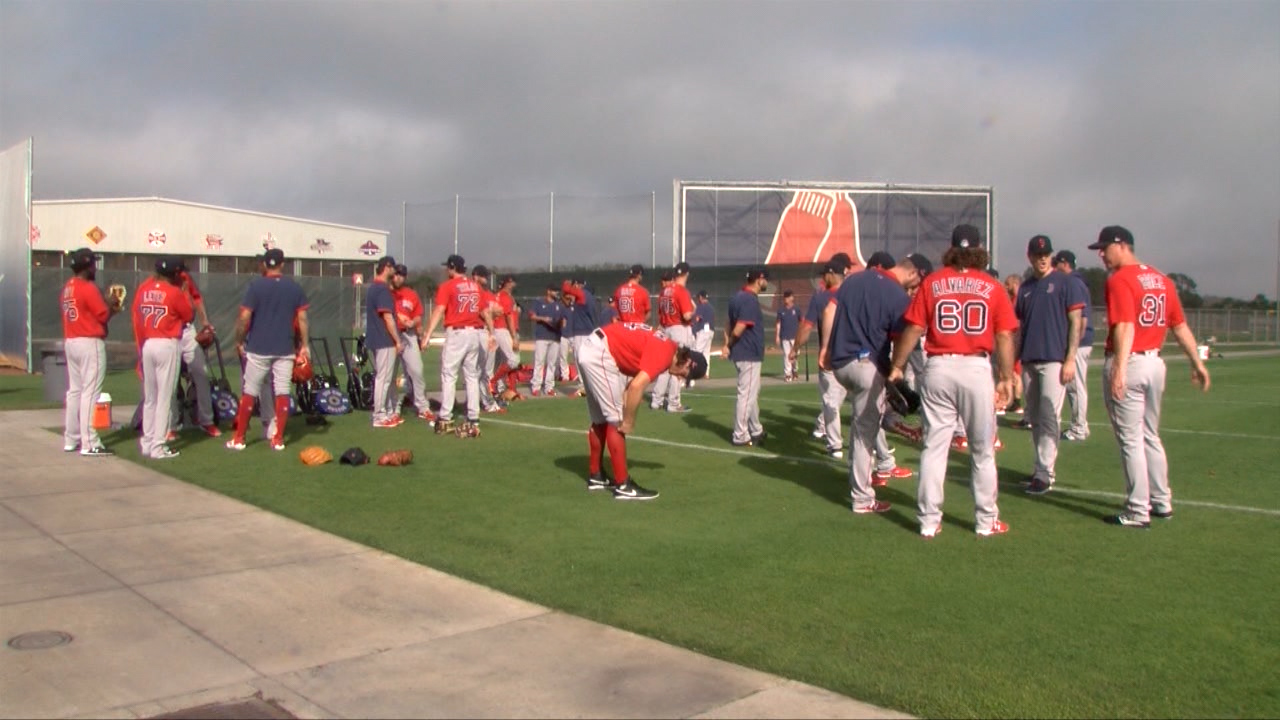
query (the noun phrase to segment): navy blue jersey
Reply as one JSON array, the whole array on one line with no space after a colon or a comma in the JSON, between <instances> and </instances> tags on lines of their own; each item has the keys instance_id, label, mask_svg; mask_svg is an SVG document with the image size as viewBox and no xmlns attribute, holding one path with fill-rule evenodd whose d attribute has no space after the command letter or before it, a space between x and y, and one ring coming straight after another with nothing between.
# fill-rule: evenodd
<instances>
[{"instance_id":1,"label":"navy blue jersey","mask_svg":"<svg viewBox=\"0 0 1280 720\"><path fill-rule=\"evenodd\" d=\"M390 313L394 319L395 304L391 289L387 283L380 281L375 281L369 284L365 304L366 311L365 344L366 348L371 351L392 347L395 343L387 330L382 313Z\"/></svg>"},{"instance_id":2,"label":"navy blue jersey","mask_svg":"<svg viewBox=\"0 0 1280 720\"><path fill-rule=\"evenodd\" d=\"M764 353L763 319L757 294L745 289L734 295L729 304L727 328L731 334L735 326L740 322L749 325L730 349L730 361L762 361Z\"/></svg>"},{"instance_id":3,"label":"navy blue jersey","mask_svg":"<svg viewBox=\"0 0 1280 720\"><path fill-rule=\"evenodd\" d=\"M1082 310L1082 312L1085 323L1080 343L1080 347L1087 347L1092 346L1094 339L1094 330L1090 311L1092 304L1091 296L1088 285L1084 275L1079 270L1075 270L1070 275L1073 279L1078 280L1082 287L1083 295L1085 299L1085 306Z\"/></svg>"},{"instance_id":4,"label":"navy blue jersey","mask_svg":"<svg viewBox=\"0 0 1280 720\"><path fill-rule=\"evenodd\" d=\"M571 306L565 306L566 322L563 335L567 337L579 337L589 334L600 325L597 318L595 297L584 287L579 289L584 299L581 303L577 302Z\"/></svg>"},{"instance_id":5,"label":"navy blue jersey","mask_svg":"<svg viewBox=\"0 0 1280 720\"><path fill-rule=\"evenodd\" d=\"M828 349L828 360L833 368L840 368L858 359L870 357L883 372L888 372L890 365L890 338L897 335L901 328L901 318L909 303L909 297L896 278L878 270L870 269L848 276L835 293L836 308Z\"/></svg>"},{"instance_id":6,"label":"navy blue jersey","mask_svg":"<svg viewBox=\"0 0 1280 720\"><path fill-rule=\"evenodd\" d=\"M822 341L821 332L821 318L823 310L830 302L835 292L823 286L816 289L807 306L804 318L804 323L810 326L818 329L820 343Z\"/></svg>"},{"instance_id":7,"label":"navy blue jersey","mask_svg":"<svg viewBox=\"0 0 1280 720\"><path fill-rule=\"evenodd\" d=\"M283 357L294 354L295 319L298 313L308 307L307 297L301 287L292 279L281 276L263 276L252 279L247 289L241 306L253 312L245 342L246 351L258 355Z\"/></svg>"},{"instance_id":8,"label":"navy blue jersey","mask_svg":"<svg viewBox=\"0 0 1280 720\"><path fill-rule=\"evenodd\" d=\"M798 308L794 307L787 308L785 306L777 311L777 320L779 327L779 338L782 340L794 340L797 334L800 322L800 316Z\"/></svg>"},{"instance_id":9,"label":"navy blue jersey","mask_svg":"<svg viewBox=\"0 0 1280 720\"><path fill-rule=\"evenodd\" d=\"M617 310L611 306L605 306L600 311L599 320L601 328L602 327L618 320L619 316Z\"/></svg>"},{"instance_id":10,"label":"navy blue jersey","mask_svg":"<svg viewBox=\"0 0 1280 720\"><path fill-rule=\"evenodd\" d=\"M1046 362L1063 362L1065 358L1069 326L1068 311L1074 309L1085 310L1088 299L1084 286L1065 273L1055 270L1041 278L1033 277L1023 282L1019 289L1014 309L1021 326L1019 356L1023 363Z\"/></svg>"},{"instance_id":11,"label":"navy blue jersey","mask_svg":"<svg viewBox=\"0 0 1280 720\"><path fill-rule=\"evenodd\" d=\"M561 336L560 323L563 316L563 305L556 300L537 299L530 304L530 311L536 316L550 318L551 322L549 326L539 321L534 320L534 339L559 342Z\"/></svg>"},{"instance_id":12,"label":"navy blue jersey","mask_svg":"<svg viewBox=\"0 0 1280 720\"><path fill-rule=\"evenodd\" d=\"M714 318L715 314L714 309L709 301L695 303L695 316L692 325L692 331L696 333L704 329L709 329L714 330Z\"/></svg>"}]
</instances>

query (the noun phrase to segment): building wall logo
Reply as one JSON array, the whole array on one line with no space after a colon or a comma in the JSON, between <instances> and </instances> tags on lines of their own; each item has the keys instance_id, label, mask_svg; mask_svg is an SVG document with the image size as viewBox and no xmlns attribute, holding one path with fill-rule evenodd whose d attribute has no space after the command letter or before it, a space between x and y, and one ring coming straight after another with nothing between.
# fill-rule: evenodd
<instances>
[{"instance_id":1,"label":"building wall logo","mask_svg":"<svg viewBox=\"0 0 1280 720\"><path fill-rule=\"evenodd\" d=\"M101 243L107 238L107 234L99 227L95 225L95 226L86 232L85 237L96 245Z\"/></svg>"},{"instance_id":2,"label":"building wall logo","mask_svg":"<svg viewBox=\"0 0 1280 720\"><path fill-rule=\"evenodd\" d=\"M221 249L223 244L223 239L221 235L211 233L206 235L204 239L207 249L216 250Z\"/></svg>"},{"instance_id":3,"label":"building wall logo","mask_svg":"<svg viewBox=\"0 0 1280 720\"><path fill-rule=\"evenodd\" d=\"M362 244L359 248L360 253L368 257L373 257L378 255L382 252L380 246L371 240Z\"/></svg>"},{"instance_id":4,"label":"building wall logo","mask_svg":"<svg viewBox=\"0 0 1280 720\"><path fill-rule=\"evenodd\" d=\"M277 240L269 231L262 236L262 246L264 250L270 250L275 249L277 245Z\"/></svg>"},{"instance_id":5,"label":"building wall logo","mask_svg":"<svg viewBox=\"0 0 1280 720\"><path fill-rule=\"evenodd\" d=\"M37 244L41 237L41 232L38 226L33 224L30 226L29 237L29 244L33 247Z\"/></svg>"},{"instance_id":6,"label":"building wall logo","mask_svg":"<svg viewBox=\"0 0 1280 720\"><path fill-rule=\"evenodd\" d=\"M332 243L324 238L316 238L313 244L310 245L310 249L319 254L323 254L332 250Z\"/></svg>"},{"instance_id":7,"label":"building wall logo","mask_svg":"<svg viewBox=\"0 0 1280 720\"><path fill-rule=\"evenodd\" d=\"M153 247L159 248L164 246L167 241L167 237L164 231L160 229L155 229L150 232L148 236L148 243Z\"/></svg>"}]
</instances>

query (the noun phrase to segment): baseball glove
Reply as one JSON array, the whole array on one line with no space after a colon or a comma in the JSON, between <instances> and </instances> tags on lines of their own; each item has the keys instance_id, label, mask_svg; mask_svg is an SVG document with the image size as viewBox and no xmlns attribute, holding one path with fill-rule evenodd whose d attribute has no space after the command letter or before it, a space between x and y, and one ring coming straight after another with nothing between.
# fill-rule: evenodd
<instances>
[{"instance_id":1,"label":"baseball glove","mask_svg":"<svg viewBox=\"0 0 1280 720\"><path fill-rule=\"evenodd\" d=\"M885 384L886 400L889 406L898 414L904 417L916 413L920 408L921 399L918 393L911 389L904 379L900 379L893 383Z\"/></svg>"},{"instance_id":2,"label":"baseball glove","mask_svg":"<svg viewBox=\"0 0 1280 720\"><path fill-rule=\"evenodd\" d=\"M119 310L123 308L127 294L127 288L121 284L113 284L108 287L107 294L110 306L115 310Z\"/></svg>"},{"instance_id":3,"label":"baseball glove","mask_svg":"<svg viewBox=\"0 0 1280 720\"><path fill-rule=\"evenodd\" d=\"M318 446L311 446L304 449L299 453L299 457L303 464L310 466L317 466L330 462L334 459L331 454L323 448Z\"/></svg>"},{"instance_id":4,"label":"baseball glove","mask_svg":"<svg viewBox=\"0 0 1280 720\"><path fill-rule=\"evenodd\" d=\"M413 459L413 455L412 451L405 449L388 451L382 454L376 463L381 466L402 466L411 463Z\"/></svg>"},{"instance_id":5,"label":"baseball glove","mask_svg":"<svg viewBox=\"0 0 1280 720\"><path fill-rule=\"evenodd\" d=\"M213 344L215 337L215 332L211 326L205 326L197 332L195 339L199 346L203 348L208 348Z\"/></svg>"}]
</instances>

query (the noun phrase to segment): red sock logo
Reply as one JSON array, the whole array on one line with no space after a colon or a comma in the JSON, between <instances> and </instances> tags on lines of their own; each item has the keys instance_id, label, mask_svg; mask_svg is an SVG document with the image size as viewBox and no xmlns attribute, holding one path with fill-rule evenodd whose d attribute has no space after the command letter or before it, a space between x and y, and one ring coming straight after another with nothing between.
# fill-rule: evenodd
<instances>
[{"instance_id":1,"label":"red sock logo","mask_svg":"<svg viewBox=\"0 0 1280 720\"><path fill-rule=\"evenodd\" d=\"M838 252L846 252L860 267L864 264L860 254L856 207L848 194L831 191L803 190L796 192L781 216L765 264L807 264L825 261Z\"/></svg>"}]
</instances>

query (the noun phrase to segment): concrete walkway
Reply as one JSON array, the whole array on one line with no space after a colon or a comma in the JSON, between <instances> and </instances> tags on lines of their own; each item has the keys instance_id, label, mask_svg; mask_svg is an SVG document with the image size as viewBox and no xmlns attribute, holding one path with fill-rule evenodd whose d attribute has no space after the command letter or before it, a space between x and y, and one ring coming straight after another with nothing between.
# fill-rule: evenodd
<instances>
[{"instance_id":1,"label":"concrete walkway","mask_svg":"<svg viewBox=\"0 0 1280 720\"><path fill-rule=\"evenodd\" d=\"M0 641L0 712L5 717L146 717L257 696L298 717L757 717L906 717L820 689L734 665L520 600L317 530L116 458L89 459L61 451L61 438L43 428L61 426L61 411L0 412Z\"/></svg>"}]
</instances>

